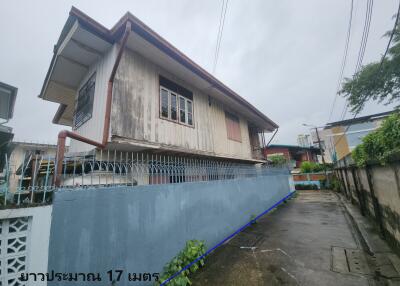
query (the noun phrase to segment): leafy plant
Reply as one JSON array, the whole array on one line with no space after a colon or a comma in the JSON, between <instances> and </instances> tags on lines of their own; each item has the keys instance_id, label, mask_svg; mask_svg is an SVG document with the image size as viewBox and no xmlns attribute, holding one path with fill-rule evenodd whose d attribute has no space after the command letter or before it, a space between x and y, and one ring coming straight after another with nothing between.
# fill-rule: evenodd
<instances>
[{"instance_id":1,"label":"leafy plant","mask_svg":"<svg viewBox=\"0 0 400 286\"><path fill-rule=\"evenodd\" d=\"M318 190L318 185L314 184L296 184L295 187L296 190Z\"/></svg>"},{"instance_id":2,"label":"leafy plant","mask_svg":"<svg viewBox=\"0 0 400 286\"><path fill-rule=\"evenodd\" d=\"M192 240L187 241L184 249L168 263L164 266L164 270L160 278L159 283L160 284L178 272L201 256L205 254L206 250L204 241ZM188 276L189 274L197 271L200 267L204 266L204 259L200 259L199 261L195 263L189 268L185 270L180 274L170 281L169 280L168 285L173 286L184 286L192 284Z\"/></svg>"},{"instance_id":3,"label":"leafy plant","mask_svg":"<svg viewBox=\"0 0 400 286\"><path fill-rule=\"evenodd\" d=\"M268 158L271 162L272 165L277 166L283 165L287 163L286 157L283 155L279 155L275 154L277 155L269 155Z\"/></svg>"},{"instance_id":4,"label":"leafy plant","mask_svg":"<svg viewBox=\"0 0 400 286\"><path fill-rule=\"evenodd\" d=\"M330 184L331 189L338 192L339 190L340 192L340 182L338 178L334 176L335 177L332 177Z\"/></svg>"},{"instance_id":5,"label":"leafy plant","mask_svg":"<svg viewBox=\"0 0 400 286\"><path fill-rule=\"evenodd\" d=\"M250 220L251 224L256 224L257 223L256 218L257 216L254 214L253 213L250 217Z\"/></svg>"},{"instance_id":6,"label":"leafy plant","mask_svg":"<svg viewBox=\"0 0 400 286\"><path fill-rule=\"evenodd\" d=\"M361 68L361 70L352 78L346 78L344 83L340 92L343 96L347 97L352 112L355 113L363 109L366 102L371 99L388 104L400 101L400 23L398 23L394 35L391 48L390 48L387 56L383 62L380 61L371 63ZM391 35L391 30L384 35L387 36Z\"/></svg>"},{"instance_id":7,"label":"leafy plant","mask_svg":"<svg viewBox=\"0 0 400 286\"><path fill-rule=\"evenodd\" d=\"M300 168L302 173L316 173L321 171L324 169L323 165L322 165L318 163L308 161L304 161L303 163L302 161Z\"/></svg>"},{"instance_id":8,"label":"leafy plant","mask_svg":"<svg viewBox=\"0 0 400 286\"><path fill-rule=\"evenodd\" d=\"M380 128L369 134L363 138L362 143L355 148L352 153L352 157L355 163L360 167L364 166L368 163L379 163L383 165L387 163L389 160L399 156L400 152L400 113L396 112L385 119Z\"/></svg>"}]
</instances>

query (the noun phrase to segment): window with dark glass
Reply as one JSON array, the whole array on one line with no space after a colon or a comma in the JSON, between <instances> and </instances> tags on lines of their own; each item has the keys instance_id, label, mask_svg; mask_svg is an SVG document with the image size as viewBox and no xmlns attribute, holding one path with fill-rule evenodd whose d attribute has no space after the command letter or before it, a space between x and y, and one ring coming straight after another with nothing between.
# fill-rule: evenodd
<instances>
[{"instance_id":1,"label":"window with dark glass","mask_svg":"<svg viewBox=\"0 0 400 286\"><path fill-rule=\"evenodd\" d=\"M188 120L187 121L189 125L192 125L193 123L193 119L192 106L192 102L188 100L187 103L187 116Z\"/></svg>"},{"instance_id":2,"label":"window with dark glass","mask_svg":"<svg viewBox=\"0 0 400 286\"><path fill-rule=\"evenodd\" d=\"M169 111L168 113L169 107L169 103L168 105L169 99L169 94L168 90L161 88L161 92L160 90L161 96L160 94L161 100L161 116L167 118L169 117Z\"/></svg>"},{"instance_id":3,"label":"window with dark glass","mask_svg":"<svg viewBox=\"0 0 400 286\"><path fill-rule=\"evenodd\" d=\"M96 74L93 74L89 79L82 87L79 91L75 104L74 121L74 129L76 129L83 125L87 121L92 117L93 106L95 89L95 78Z\"/></svg>"},{"instance_id":4,"label":"window with dark glass","mask_svg":"<svg viewBox=\"0 0 400 286\"><path fill-rule=\"evenodd\" d=\"M171 119L173 120L177 120L177 109L178 111L177 104L177 95L173 93L171 93Z\"/></svg>"},{"instance_id":5,"label":"window with dark glass","mask_svg":"<svg viewBox=\"0 0 400 286\"><path fill-rule=\"evenodd\" d=\"M178 122L187 125L193 126L193 96L192 92L161 76L160 77L160 114L161 118L163 118Z\"/></svg>"},{"instance_id":6,"label":"window with dark glass","mask_svg":"<svg viewBox=\"0 0 400 286\"><path fill-rule=\"evenodd\" d=\"M185 102L186 102L184 97L180 97L179 100L180 100L179 103L180 118L180 122L183 123L187 122L186 121L186 113Z\"/></svg>"}]
</instances>

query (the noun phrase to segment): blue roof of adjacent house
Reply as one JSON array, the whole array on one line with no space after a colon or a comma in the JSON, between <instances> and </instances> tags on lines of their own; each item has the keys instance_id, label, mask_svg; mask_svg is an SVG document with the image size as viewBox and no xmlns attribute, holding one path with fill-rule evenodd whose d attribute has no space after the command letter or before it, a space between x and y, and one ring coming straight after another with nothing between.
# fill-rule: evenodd
<instances>
[{"instance_id":1,"label":"blue roof of adjacent house","mask_svg":"<svg viewBox=\"0 0 400 286\"><path fill-rule=\"evenodd\" d=\"M270 149L277 148L284 148L298 150L307 150L319 152L321 150L317 147L311 146L308 147L296 145L292 145L276 144L272 144L266 147L267 148L272 148Z\"/></svg>"}]
</instances>

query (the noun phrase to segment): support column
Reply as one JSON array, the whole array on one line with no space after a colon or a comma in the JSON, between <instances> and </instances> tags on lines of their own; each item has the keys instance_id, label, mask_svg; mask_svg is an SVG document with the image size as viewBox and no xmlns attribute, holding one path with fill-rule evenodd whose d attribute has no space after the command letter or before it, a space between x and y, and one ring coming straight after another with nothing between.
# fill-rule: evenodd
<instances>
[{"instance_id":1,"label":"support column","mask_svg":"<svg viewBox=\"0 0 400 286\"><path fill-rule=\"evenodd\" d=\"M368 164L366 167L367 178L373 204L375 218L379 228L382 237L385 237L385 232L379 202L375 194L372 175L371 168Z\"/></svg>"}]
</instances>

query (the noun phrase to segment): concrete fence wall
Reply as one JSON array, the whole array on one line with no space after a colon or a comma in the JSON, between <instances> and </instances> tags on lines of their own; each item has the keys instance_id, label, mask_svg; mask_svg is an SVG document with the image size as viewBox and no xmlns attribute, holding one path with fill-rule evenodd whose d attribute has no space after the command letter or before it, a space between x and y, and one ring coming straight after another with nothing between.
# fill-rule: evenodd
<instances>
[{"instance_id":1,"label":"concrete fence wall","mask_svg":"<svg viewBox=\"0 0 400 286\"><path fill-rule=\"evenodd\" d=\"M64 272L85 272L100 273L103 281L97 285L110 285L106 272L112 269L120 269L124 272L118 285L133 285L127 279L127 273L147 273L162 272L163 266L183 248L187 240L195 239L205 240L207 248L210 248L245 224L249 222L252 215L258 215L291 193L289 175L286 171L268 176L209 182L200 182L164 185L154 185L130 187L116 187L67 191L59 191L55 193L49 251L49 271ZM55 285L68 285L68 281L58 283Z\"/></svg>"},{"instance_id":2,"label":"concrete fence wall","mask_svg":"<svg viewBox=\"0 0 400 286\"><path fill-rule=\"evenodd\" d=\"M42 286L46 285L46 281L29 281L21 284L17 281L22 273L46 273L48 266L48 255L52 208L51 204L46 206L30 207L12 209L14 208L0 210L0 285L31 285Z\"/></svg>"},{"instance_id":3,"label":"concrete fence wall","mask_svg":"<svg viewBox=\"0 0 400 286\"><path fill-rule=\"evenodd\" d=\"M358 204L363 214L372 218L376 223L382 234L388 242L400 252L400 163L396 162L384 166L376 165L363 168L358 168L353 166L340 168L336 169L336 176L340 179L343 191L352 202Z\"/></svg>"}]
</instances>

